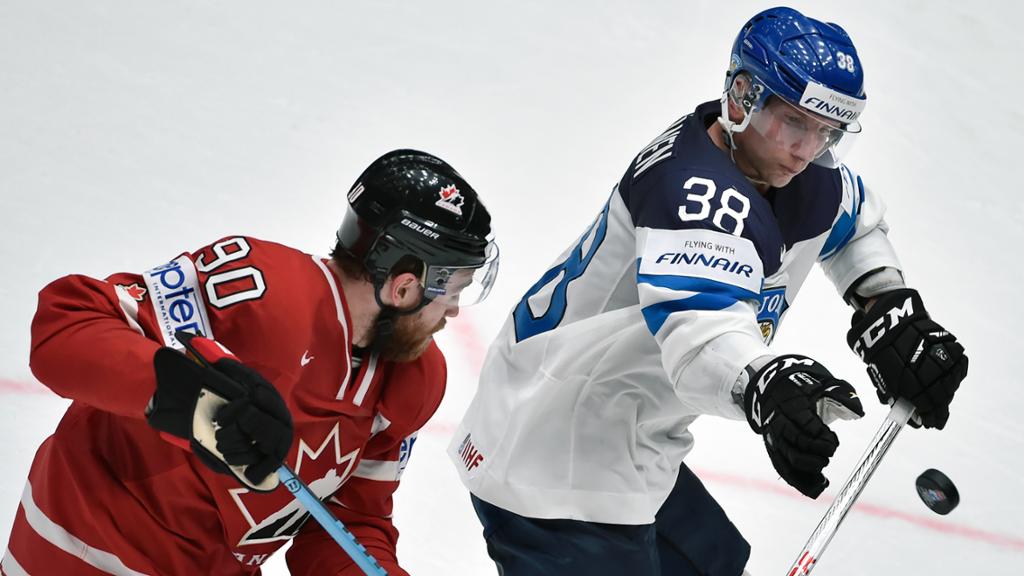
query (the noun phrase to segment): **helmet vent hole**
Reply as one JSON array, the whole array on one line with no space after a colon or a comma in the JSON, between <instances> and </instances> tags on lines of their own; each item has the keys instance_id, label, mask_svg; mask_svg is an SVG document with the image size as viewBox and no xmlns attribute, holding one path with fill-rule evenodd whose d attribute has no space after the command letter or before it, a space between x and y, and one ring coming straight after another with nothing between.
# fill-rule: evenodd
<instances>
[{"instance_id":1,"label":"helmet vent hole","mask_svg":"<svg viewBox=\"0 0 1024 576\"><path fill-rule=\"evenodd\" d=\"M804 89L803 83L799 77L783 66L777 66L777 70L779 74L780 79L788 85L798 93L802 93Z\"/></svg>"}]
</instances>

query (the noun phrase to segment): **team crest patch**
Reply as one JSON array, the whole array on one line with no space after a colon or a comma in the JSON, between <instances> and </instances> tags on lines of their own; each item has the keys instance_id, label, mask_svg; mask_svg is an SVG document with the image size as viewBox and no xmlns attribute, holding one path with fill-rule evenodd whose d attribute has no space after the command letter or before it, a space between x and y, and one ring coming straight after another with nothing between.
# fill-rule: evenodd
<instances>
[{"instance_id":1,"label":"team crest patch","mask_svg":"<svg viewBox=\"0 0 1024 576\"><path fill-rule=\"evenodd\" d=\"M435 205L451 212L459 216L463 214L461 208L464 202L464 198L458 190L455 185L450 185L442 188L439 192L440 199L435 202Z\"/></svg>"},{"instance_id":2,"label":"team crest patch","mask_svg":"<svg viewBox=\"0 0 1024 576\"><path fill-rule=\"evenodd\" d=\"M118 287L122 288L127 295L137 302L142 302L144 299L147 292L145 288L140 287L136 282L130 285L118 285Z\"/></svg>"},{"instance_id":3,"label":"team crest patch","mask_svg":"<svg viewBox=\"0 0 1024 576\"><path fill-rule=\"evenodd\" d=\"M758 321L762 337L766 345L770 345L775 335L781 320L782 316L788 308L788 303L785 296L786 287L775 287L773 288L764 288L761 293L761 301L757 316Z\"/></svg>"}]
</instances>

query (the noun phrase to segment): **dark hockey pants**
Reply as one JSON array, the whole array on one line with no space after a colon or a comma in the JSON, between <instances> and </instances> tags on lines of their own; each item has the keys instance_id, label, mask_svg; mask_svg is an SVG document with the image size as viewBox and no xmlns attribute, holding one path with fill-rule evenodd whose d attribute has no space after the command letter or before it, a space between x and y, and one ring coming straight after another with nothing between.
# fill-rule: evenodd
<instances>
[{"instance_id":1,"label":"dark hockey pants","mask_svg":"<svg viewBox=\"0 0 1024 576\"><path fill-rule=\"evenodd\" d=\"M740 576L750 554L749 545L699 480L686 466L682 465L674 488L651 525L618 525L559 519L538 519L523 517L473 497L473 505L483 525L488 552L497 565L500 576Z\"/></svg>"}]
</instances>

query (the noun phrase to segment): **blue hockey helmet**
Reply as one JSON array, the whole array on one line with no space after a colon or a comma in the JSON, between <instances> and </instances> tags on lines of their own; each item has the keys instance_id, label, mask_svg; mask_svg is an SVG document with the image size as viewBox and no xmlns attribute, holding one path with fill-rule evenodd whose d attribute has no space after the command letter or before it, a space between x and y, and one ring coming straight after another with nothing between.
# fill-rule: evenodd
<instances>
[{"instance_id":1,"label":"blue hockey helmet","mask_svg":"<svg viewBox=\"0 0 1024 576\"><path fill-rule=\"evenodd\" d=\"M830 165L838 164L837 144L848 135L861 130L858 119L865 106L864 77L860 60L850 37L840 26L810 18L791 8L777 7L757 13L741 29L733 45L722 101L724 124L727 132L740 132L745 129L755 111L763 109L769 97L775 95L813 118L823 118L836 129L815 163ZM749 89L734 96L747 115L740 124L729 122L727 110L727 97L741 73L750 77Z\"/></svg>"}]
</instances>

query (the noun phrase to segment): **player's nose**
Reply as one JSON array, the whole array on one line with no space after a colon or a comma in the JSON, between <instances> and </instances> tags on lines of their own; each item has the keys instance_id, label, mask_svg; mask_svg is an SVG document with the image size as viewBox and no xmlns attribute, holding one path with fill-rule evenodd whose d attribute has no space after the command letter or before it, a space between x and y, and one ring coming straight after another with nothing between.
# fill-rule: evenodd
<instances>
[{"instance_id":1,"label":"player's nose","mask_svg":"<svg viewBox=\"0 0 1024 576\"><path fill-rule=\"evenodd\" d=\"M803 164L809 164L816 156L818 148L813 142L803 141L792 150L792 155Z\"/></svg>"},{"instance_id":2,"label":"player's nose","mask_svg":"<svg viewBox=\"0 0 1024 576\"><path fill-rule=\"evenodd\" d=\"M820 141L813 137L808 136L803 138L798 141L791 147L790 151L793 156L801 162L805 164L809 163L815 159L821 149Z\"/></svg>"}]
</instances>

